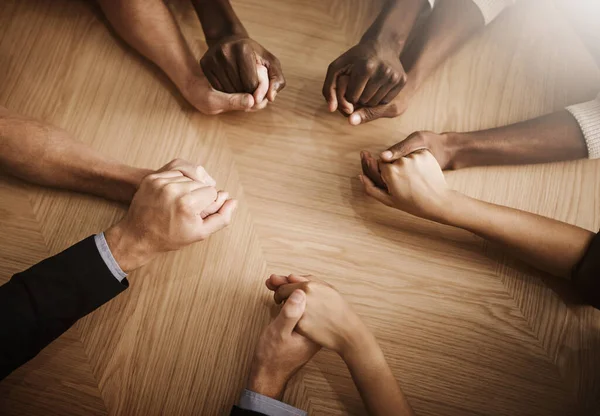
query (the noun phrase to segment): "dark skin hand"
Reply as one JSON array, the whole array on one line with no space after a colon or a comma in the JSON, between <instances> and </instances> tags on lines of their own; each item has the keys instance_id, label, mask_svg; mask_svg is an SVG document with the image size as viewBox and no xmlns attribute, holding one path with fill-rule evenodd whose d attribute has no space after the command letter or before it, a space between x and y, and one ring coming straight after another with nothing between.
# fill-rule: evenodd
<instances>
[{"instance_id":1,"label":"dark skin hand","mask_svg":"<svg viewBox=\"0 0 600 416\"><path fill-rule=\"evenodd\" d=\"M400 59L406 69L407 79L403 87L392 101L386 104L382 103L376 106L367 106L354 109L347 121L352 125L360 125L381 118L394 118L405 112L413 97L424 81L438 66L478 30L484 26L484 19L478 7L470 0L445 0L437 3L424 25L416 31L412 40L402 51Z\"/></svg>"},{"instance_id":2,"label":"dark skin hand","mask_svg":"<svg viewBox=\"0 0 600 416\"><path fill-rule=\"evenodd\" d=\"M246 36L240 35L233 35L221 39L210 46L200 62L203 70L213 88L227 93L244 92L252 94L257 88L259 83L256 65L262 65L267 68L269 79L269 88L267 94L268 101L273 101L277 93L285 87L286 82L282 72L280 63L278 59L258 43Z\"/></svg>"},{"instance_id":3,"label":"dark skin hand","mask_svg":"<svg viewBox=\"0 0 600 416\"><path fill-rule=\"evenodd\" d=\"M350 49L329 65L323 89L323 94L329 104L329 111L335 111L340 106L341 110L348 114L352 113L354 105L367 106L373 106L389 102L396 97L406 82L406 74L396 51L388 46L375 41L366 41L358 44ZM344 75L350 76L346 85L338 82L339 78Z\"/></svg>"},{"instance_id":4,"label":"dark skin hand","mask_svg":"<svg viewBox=\"0 0 600 416\"><path fill-rule=\"evenodd\" d=\"M426 131L416 132L382 152L379 157L382 162L392 162L420 150L428 150L435 158L443 170L452 170L475 166L508 165L546 163L586 158L588 154L585 139L577 121L566 109L558 112L506 126L485 130L462 133L451 132L439 134ZM369 152L362 152L361 159L363 173L379 187L386 189L380 177L378 162Z\"/></svg>"},{"instance_id":5,"label":"dark skin hand","mask_svg":"<svg viewBox=\"0 0 600 416\"><path fill-rule=\"evenodd\" d=\"M374 106L388 103L395 98L404 86L407 76L400 59L403 48L421 9L427 3L423 0L387 0L381 12L363 36L360 42L340 56L329 65L322 92L329 105L329 110L332 112L339 108L344 113L351 114L357 106Z\"/></svg>"},{"instance_id":6,"label":"dark skin hand","mask_svg":"<svg viewBox=\"0 0 600 416\"><path fill-rule=\"evenodd\" d=\"M257 72L257 65L262 65L268 70L269 86L266 97L271 103L279 91L283 89L286 83L279 60L257 42L252 39L235 13L228 0L192 0L202 25L209 48L200 61L201 66L212 87L220 91L232 93L246 92L251 94L255 92L259 84Z\"/></svg>"}]
</instances>

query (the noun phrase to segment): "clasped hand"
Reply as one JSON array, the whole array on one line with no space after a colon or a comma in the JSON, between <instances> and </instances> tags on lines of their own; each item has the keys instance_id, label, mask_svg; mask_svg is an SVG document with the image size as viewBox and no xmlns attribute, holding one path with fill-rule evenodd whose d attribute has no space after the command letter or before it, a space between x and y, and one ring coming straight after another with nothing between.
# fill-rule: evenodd
<instances>
[{"instance_id":1,"label":"clasped hand","mask_svg":"<svg viewBox=\"0 0 600 416\"><path fill-rule=\"evenodd\" d=\"M105 232L105 236L112 253L118 263L125 272L133 270L148 262L158 254L179 249L194 242L201 241L230 224L237 202L229 198L228 192L217 191L215 182L202 167L182 160L176 159L157 171L145 177L142 181L124 218Z\"/></svg>"},{"instance_id":2,"label":"clasped hand","mask_svg":"<svg viewBox=\"0 0 600 416\"><path fill-rule=\"evenodd\" d=\"M285 87L286 82L281 69L281 64L277 58L258 43L247 36L233 35L223 38L211 45L200 62L204 74L214 89L230 94L239 93L245 93L253 95L253 104L252 109L256 110L264 108L268 102L273 102L278 92Z\"/></svg>"}]
</instances>

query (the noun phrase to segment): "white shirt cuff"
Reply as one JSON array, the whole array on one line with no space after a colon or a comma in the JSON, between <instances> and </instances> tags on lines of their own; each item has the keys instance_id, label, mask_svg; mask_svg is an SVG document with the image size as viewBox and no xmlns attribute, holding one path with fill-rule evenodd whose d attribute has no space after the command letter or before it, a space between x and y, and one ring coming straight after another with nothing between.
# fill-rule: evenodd
<instances>
[{"instance_id":1,"label":"white shirt cuff","mask_svg":"<svg viewBox=\"0 0 600 416\"><path fill-rule=\"evenodd\" d=\"M480 10L483 16L486 25L491 22L505 9L513 5L516 0L472 0Z\"/></svg>"},{"instance_id":2,"label":"white shirt cuff","mask_svg":"<svg viewBox=\"0 0 600 416\"><path fill-rule=\"evenodd\" d=\"M576 119L580 127L584 137L588 151L588 158L593 159L600 158L600 93L594 100L583 103L570 106L566 108Z\"/></svg>"},{"instance_id":3,"label":"white shirt cuff","mask_svg":"<svg viewBox=\"0 0 600 416\"><path fill-rule=\"evenodd\" d=\"M94 240L101 256L108 268L117 280L121 282L127 275L121 268L113 256L107 243L103 232L95 235Z\"/></svg>"},{"instance_id":4,"label":"white shirt cuff","mask_svg":"<svg viewBox=\"0 0 600 416\"><path fill-rule=\"evenodd\" d=\"M307 416L306 412L274 399L249 390L245 389L240 398L238 407L245 410L249 410L267 415L268 416Z\"/></svg>"}]
</instances>

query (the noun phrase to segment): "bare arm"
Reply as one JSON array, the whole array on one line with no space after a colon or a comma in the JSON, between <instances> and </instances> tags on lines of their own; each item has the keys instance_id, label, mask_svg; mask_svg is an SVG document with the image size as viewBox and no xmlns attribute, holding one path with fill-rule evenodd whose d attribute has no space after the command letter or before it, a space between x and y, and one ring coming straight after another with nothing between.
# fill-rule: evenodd
<instances>
[{"instance_id":1,"label":"bare arm","mask_svg":"<svg viewBox=\"0 0 600 416\"><path fill-rule=\"evenodd\" d=\"M201 68L191 52L172 14L162 0L97 0L115 31L129 44L141 54L160 67L176 86L181 93L192 105L205 114L216 114L224 111L239 110L246 110L252 107L254 103L253 97L248 94L235 94L231 95L220 93L212 89Z\"/></svg>"},{"instance_id":2,"label":"bare arm","mask_svg":"<svg viewBox=\"0 0 600 416\"><path fill-rule=\"evenodd\" d=\"M395 49L399 57L404 47L422 8L427 4L427 0L388 0L376 19L363 36L361 41L370 40L376 40Z\"/></svg>"},{"instance_id":3,"label":"bare arm","mask_svg":"<svg viewBox=\"0 0 600 416\"><path fill-rule=\"evenodd\" d=\"M27 181L41 185L62 188L96 195L109 199L129 203L143 178L152 171L128 166L100 154L88 146L76 141L64 130L14 113L0 106L0 170Z\"/></svg>"},{"instance_id":4,"label":"bare arm","mask_svg":"<svg viewBox=\"0 0 600 416\"><path fill-rule=\"evenodd\" d=\"M201 23L207 43L211 45L226 36L239 35L248 37L248 33L232 7L229 0L192 0L193 4Z\"/></svg>"},{"instance_id":5,"label":"bare arm","mask_svg":"<svg viewBox=\"0 0 600 416\"><path fill-rule=\"evenodd\" d=\"M452 191L450 203L451 209L444 221L448 224L468 230L485 239L502 245L516 257L537 268L553 275L560 277L568 278L576 265L583 257L589 245L595 234L579 227L531 213L474 199Z\"/></svg>"},{"instance_id":6,"label":"bare arm","mask_svg":"<svg viewBox=\"0 0 600 416\"><path fill-rule=\"evenodd\" d=\"M367 330L362 334L342 356L349 370L369 414L377 416L394 415L410 416L414 414L410 406L398 384L390 368L380 347L371 332Z\"/></svg>"},{"instance_id":7,"label":"bare arm","mask_svg":"<svg viewBox=\"0 0 600 416\"><path fill-rule=\"evenodd\" d=\"M451 132L439 134L425 131L413 133L404 140L392 146L380 154L385 162L391 162L420 149L427 149L434 155L443 170L449 170L477 166L530 164L579 159L589 157L585 138L577 121L566 109L555 113L511 125L485 130L461 133Z\"/></svg>"},{"instance_id":8,"label":"bare arm","mask_svg":"<svg viewBox=\"0 0 600 416\"><path fill-rule=\"evenodd\" d=\"M486 130L464 133L448 133L448 146L451 156L449 168L456 169L470 166L544 163L557 161L581 159L589 156L583 134L575 118L568 111L564 110L548 115L503 127Z\"/></svg>"}]
</instances>

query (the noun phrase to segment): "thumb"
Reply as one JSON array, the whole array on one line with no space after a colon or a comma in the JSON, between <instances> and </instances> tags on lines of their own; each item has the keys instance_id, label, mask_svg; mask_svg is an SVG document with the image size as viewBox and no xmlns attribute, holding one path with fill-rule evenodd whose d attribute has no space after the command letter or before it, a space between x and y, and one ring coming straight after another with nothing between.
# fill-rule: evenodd
<instances>
[{"instance_id":1,"label":"thumb","mask_svg":"<svg viewBox=\"0 0 600 416\"><path fill-rule=\"evenodd\" d=\"M275 319L273 323L276 330L286 334L291 334L301 318L305 310L306 302L306 295L301 289L296 289L289 297L286 301L279 314Z\"/></svg>"},{"instance_id":2,"label":"thumb","mask_svg":"<svg viewBox=\"0 0 600 416\"><path fill-rule=\"evenodd\" d=\"M380 154L381 159L386 162L392 162L410 154L418 150L426 149L427 147L426 143L421 133L422 132L415 132L410 135L402 141L397 143L389 148L385 151Z\"/></svg>"},{"instance_id":3,"label":"thumb","mask_svg":"<svg viewBox=\"0 0 600 416\"><path fill-rule=\"evenodd\" d=\"M374 120L378 119L382 117L391 117L395 116L390 112L390 108L387 104L374 107L367 107L361 108L355 111L349 116L348 120L351 125L357 125L367 123Z\"/></svg>"},{"instance_id":4,"label":"thumb","mask_svg":"<svg viewBox=\"0 0 600 416\"><path fill-rule=\"evenodd\" d=\"M254 104L254 98L251 94L243 93L237 93L229 94L214 90L212 99L209 101L216 113L235 111L245 111L251 109Z\"/></svg>"},{"instance_id":5,"label":"thumb","mask_svg":"<svg viewBox=\"0 0 600 416\"><path fill-rule=\"evenodd\" d=\"M275 64L276 65L269 65L267 69L268 71L269 84L269 88L267 94L267 99L271 102L273 102L278 92L282 90L286 86L286 81L279 65Z\"/></svg>"}]
</instances>

